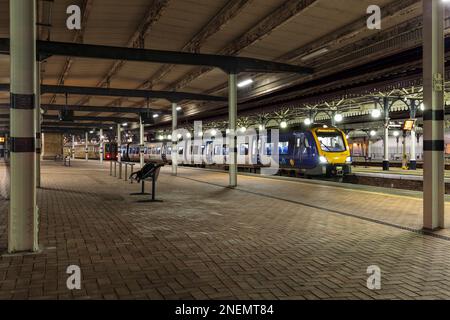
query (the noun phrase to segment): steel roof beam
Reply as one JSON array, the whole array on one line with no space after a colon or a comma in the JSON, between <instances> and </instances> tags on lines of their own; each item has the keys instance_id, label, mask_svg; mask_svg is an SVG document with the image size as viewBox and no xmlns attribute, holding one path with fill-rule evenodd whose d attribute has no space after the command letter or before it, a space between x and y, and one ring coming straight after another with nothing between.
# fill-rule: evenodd
<instances>
[{"instance_id":1,"label":"steel roof beam","mask_svg":"<svg viewBox=\"0 0 450 320\"><path fill-rule=\"evenodd\" d=\"M37 45L39 58L44 59L54 55L59 56L65 56L85 58L93 58L115 60L136 61L169 64L216 67L221 69L228 73L244 72L267 73L276 73L280 72L285 73L313 74L312 68L251 58L220 55L207 54L145 49L120 47L86 44L81 44L38 40ZM10 42L9 38L0 38L0 54L10 54Z\"/></svg>"},{"instance_id":2,"label":"steel roof beam","mask_svg":"<svg viewBox=\"0 0 450 320\"><path fill-rule=\"evenodd\" d=\"M179 102L184 100L205 101L226 102L227 98L223 97L200 94L180 92L164 91L155 91L145 90L129 89L109 88L87 87L66 86L50 85L41 85L41 94L49 93L60 94L88 95L97 96L129 97L156 99L165 99L171 102ZM9 91L9 84L0 84L0 91Z\"/></svg>"},{"instance_id":3,"label":"steel roof beam","mask_svg":"<svg viewBox=\"0 0 450 320\"><path fill-rule=\"evenodd\" d=\"M105 122L111 122L120 123L127 122L132 123L136 122L137 123L139 122L139 118L111 117L107 117L87 116L74 116L72 117L73 121L84 121ZM59 120L59 116L57 115L43 115L43 119L49 121L61 121L59 122L63 124L66 123L73 123L70 121L65 122ZM0 114L0 119L8 119L10 118L9 114Z\"/></svg>"},{"instance_id":4,"label":"steel roof beam","mask_svg":"<svg viewBox=\"0 0 450 320\"><path fill-rule=\"evenodd\" d=\"M53 111L67 110L85 112L96 112L119 113L134 113L138 114L147 112L155 114L164 115L170 115L170 113L163 110L148 108L119 107L90 106L80 105L71 105L49 104L41 104L41 108L48 111L50 110ZM0 105L0 109L10 109L10 103L4 103Z\"/></svg>"}]
</instances>

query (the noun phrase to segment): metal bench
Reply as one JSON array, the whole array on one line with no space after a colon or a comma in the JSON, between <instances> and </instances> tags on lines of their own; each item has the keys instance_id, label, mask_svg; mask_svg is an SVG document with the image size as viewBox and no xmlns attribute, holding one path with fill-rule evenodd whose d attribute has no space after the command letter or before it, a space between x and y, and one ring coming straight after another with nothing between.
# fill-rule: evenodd
<instances>
[{"instance_id":1,"label":"metal bench","mask_svg":"<svg viewBox=\"0 0 450 320\"><path fill-rule=\"evenodd\" d=\"M156 194L156 183L159 176L160 170L165 164L158 164L156 165L151 163L147 163L141 170L134 172L129 176L130 180L136 180L137 182L141 182L141 193L132 193L129 195L151 195L151 199L145 200L140 200L137 202L162 202L162 200L155 200ZM145 193L145 181L149 180L153 181L152 182L152 193Z\"/></svg>"}]
</instances>

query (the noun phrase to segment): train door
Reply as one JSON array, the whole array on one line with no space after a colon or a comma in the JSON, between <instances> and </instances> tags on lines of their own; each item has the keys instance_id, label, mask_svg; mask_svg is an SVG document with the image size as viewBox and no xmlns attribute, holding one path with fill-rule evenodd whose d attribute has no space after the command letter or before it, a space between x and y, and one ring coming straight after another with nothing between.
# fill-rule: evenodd
<instances>
[{"instance_id":1,"label":"train door","mask_svg":"<svg viewBox=\"0 0 450 320\"><path fill-rule=\"evenodd\" d=\"M205 145L204 154L204 158L207 164L213 164L213 156L214 152L213 147L213 141L207 141Z\"/></svg>"}]
</instances>

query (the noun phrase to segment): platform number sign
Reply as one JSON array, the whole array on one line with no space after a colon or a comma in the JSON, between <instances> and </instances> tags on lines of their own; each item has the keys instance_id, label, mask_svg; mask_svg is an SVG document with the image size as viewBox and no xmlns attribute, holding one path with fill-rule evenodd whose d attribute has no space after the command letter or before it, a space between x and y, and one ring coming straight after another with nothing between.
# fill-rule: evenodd
<instances>
[{"instance_id":1,"label":"platform number sign","mask_svg":"<svg viewBox=\"0 0 450 320\"><path fill-rule=\"evenodd\" d=\"M377 5L370 5L367 9L366 13L370 15L367 20L367 28L370 30L380 30L381 28L381 18L382 20L381 12L381 8Z\"/></svg>"},{"instance_id":2,"label":"platform number sign","mask_svg":"<svg viewBox=\"0 0 450 320\"><path fill-rule=\"evenodd\" d=\"M81 10L79 6L77 5L71 5L67 7L66 13L69 15L66 21L66 25L69 30L81 30Z\"/></svg>"},{"instance_id":3,"label":"platform number sign","mask_svg":"<svg viewBox=\"0 0 450 320\"><path fill-rule=\"evenodd\" d=\"M371 290L380 290L381 288L381 268L375 265L372 265L367 268L367 273L369 276L367 279L367 288Z\"/></svg>"}]
</instances>

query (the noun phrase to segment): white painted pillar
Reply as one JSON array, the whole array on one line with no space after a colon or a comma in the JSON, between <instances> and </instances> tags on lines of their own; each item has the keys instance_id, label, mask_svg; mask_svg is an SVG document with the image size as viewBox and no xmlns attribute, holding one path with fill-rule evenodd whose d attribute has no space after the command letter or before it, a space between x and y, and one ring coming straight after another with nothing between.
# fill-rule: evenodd
<instances>
[{"instance_id":1,"label":"white painted pillar","mask_svg":"<svg viewBox=\"0 0 450 320\"><path fill-rule=\"evenodd\" d=\"M72 156L71 154L72 159L75 159L75 135L72 135Z\"/></svg>"},{"instance_id":2,"label":"white painted pillar","mask_svg":"<svg viewBox=\"0 0 450 320\"><path fill-rule=\"evenodd\" d=\"M89 139L88 132L86 132L85 135L85 159L87 162L89 158L88 149L88 143Z\"/></svg>"},{"instance_id":3,"label":"white painted pillar","mask_svg":"<svg viewBox=\"0 0 450 320\"><path fill-rule=\"evenodd\" d=\"M424 94L424 104L426 109L423 116L424 122L424 139L423 143L424 155L424 191L423 214L424 229L432 230L440 228L444 228L444 194L445 190L444 179L444 92L443 84L444 82L444 5L442 0L428 0L423 2L423 40L423 72Z\"/></svg>"},{"instance_id":4,"label":"white painted pillar","mask_svg":"<svg viewBox=\"0 0 450 320\"><path fill-rule=\"evenodd\" d=\"M177 103L172 103L172 151L171 155L172 161L172 175L177 176L178 156L177 144L178 140L176 131L177 129Z\"/></svg>"},{"instance_id":5,"label":"white painted pillar","mask_svg":"<svg viewBox=\"0 0 450 320\"><path fill-rule=\"evenodd\" d=\"M384 124L384 151L383 170L388 172L389 168L389 124L390 120L389 115L389 102L387 98L383 98L384 110L384 117L385 115Z\"/></svg>"},{"instance_id":6,"label":"white painted pillar","mask_svg":"<svg viewBox=\"0 0 450 320\"><path fill-rule=\"evenodd\" d=\"M35 147L36 153L36 187L39 188L41 187L41 162L41 158L40 160L42 147L41 140L41 120L40 103L41 105L40 96L40 81L41 83L40 74L40 66L41 66L40 62L36 62L35 77L35 90L36 94L35 99L35 117L36 139L36 149Z\"/></svg>"},{"instance_id":7,"label":"white painted pillar","mask_svg":"<svg viewBox=\"0 0 450 320\"><path fill-rule=\"evenodd\" d=\"M23 0L10 1L10 39L11 87L10 125L11 143L11 157L10 166L11 174L9 224L8 233L8 252L12 253L17 252L38 251L38 212L36 204L36 159L35 82L36 54L36 1Z\"/></svg>"},{"instance_id":8,"label":"white painted pillar","mask_svg":"<svg viewBox=\"0 0 450 320\"><path fill-rule=\"evenodd\" d=\"M121 125L119 124L117 124L117 137L118 153L118 157L117 159L120 163L121 159Z\"/></svg>"},{"instance_id":9,"label":"white painted pillar","mask_svg":"<svg viewBox=\"0 0 450 320\"><path fill-rule=\"evenodd\" d=\"M104 151L103 134L103 129L100 129L100 133L99 131L100 137L100 164L103 164L104 156Z\"/></svg>"},{"instance_id":10,"label":"white painted pillar","mask_svg":"<svg viewBox=\"0 0 450 320\"><path fill-rule=\"evenodd\" d=\"M237 75L230 73L229 76L229 187L233 188L237 186L237 131L236 133L237 125Z\"/></svg>"},{"instance_id":11,"label":"white painted pillar","mask_svg":"<svg viewBox=\"0 0 450 320\"><path fill-rule=\"evenodd\" d=\"M140 121L139 125L140 129L140 165L141 169L143 167L145 163L144 154L144 126L143 121L141 115L140 117Z\"/></svg>"},{"instance_id":12,"label":"white painted pillar","mask_svg":"<svg viewBox=\"0 0 450 320\"><path fill-rule=\"evenodd\" d=\"M416 170L417 166L416 165L417 160L416 159L416 147L417 141L415 128L414 127L411 131L410 136L411 141L410 150L410 170Z\"/></svg>"}]
</instances>

